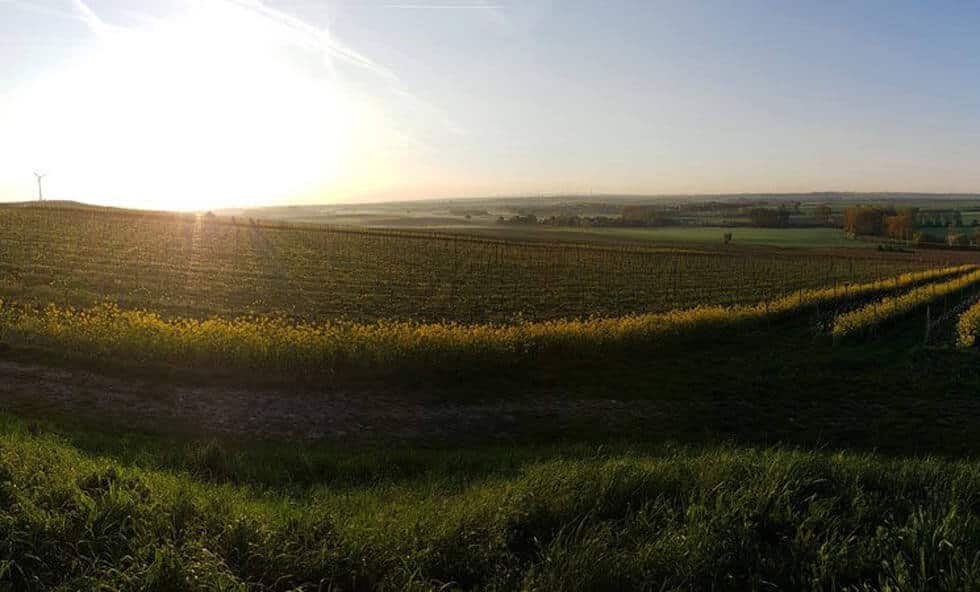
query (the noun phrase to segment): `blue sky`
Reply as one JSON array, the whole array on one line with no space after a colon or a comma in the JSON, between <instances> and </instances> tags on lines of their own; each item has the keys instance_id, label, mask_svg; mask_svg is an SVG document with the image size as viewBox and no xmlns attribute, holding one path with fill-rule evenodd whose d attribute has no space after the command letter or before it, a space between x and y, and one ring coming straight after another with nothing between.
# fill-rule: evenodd
<instances>
[{"instance_id":1,"label":"blue sky","mask_svg":"<svg viewBox=\"0 0 980 592\"><path fill-rule=\"evenodd\" d=\"M328 202L472 195L571 192L668 193L838 190L980 192L980 5L966 3L846 2L475 2L273 0L132 2L96 0L0 0L0 199L25 199L33 192L33 167L47 171L51 196L126 205L189 207L203 204Z\"/></svg>"}]
</instances>

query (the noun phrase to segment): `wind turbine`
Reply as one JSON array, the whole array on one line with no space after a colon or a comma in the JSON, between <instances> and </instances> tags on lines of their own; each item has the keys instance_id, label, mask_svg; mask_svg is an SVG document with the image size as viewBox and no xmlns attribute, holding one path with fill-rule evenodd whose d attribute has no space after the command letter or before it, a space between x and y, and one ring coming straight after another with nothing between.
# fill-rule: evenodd
<instances>
[{"instance_id":1,"label":"wind turbine","mask_svg":"<svg viewBox=\"0 0 980 592\"><path fill-rule=\"evenodd\" d=\"M46 173L42 173L36 170L35 169L34 174L37 180L38 188L38 201L43 201L42 183L42 179L46 176Z\"/></svg>"}]
</instances>

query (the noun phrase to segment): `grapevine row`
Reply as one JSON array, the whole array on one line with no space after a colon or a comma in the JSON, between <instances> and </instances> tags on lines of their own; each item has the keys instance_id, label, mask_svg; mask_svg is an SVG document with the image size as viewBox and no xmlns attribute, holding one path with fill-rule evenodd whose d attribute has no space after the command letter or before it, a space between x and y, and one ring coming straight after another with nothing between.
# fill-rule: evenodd
<instances>
[{"instance_id":1,"label":"grapevine row","mask_svg":"<svg viewBox=\"0 0 980 592\"><path fill-rule=\"evenodd\" d=\"M654 347L725 329L736 324L796 313L808 307L829 305L855 298L969 272L966 276L940 285L960 284L980 279L974 265L903 274L883 281L798 292L785 297L745 306L705 306L659 313L608 318L493 324L428 323L385 321L366 324L348 322L296 323L279 317L261 316L233 319L166 319L151 311L122 309L110 304L84 310L53 306L40 307L0 303L0 341L51 351L72 358L109 363L166 365L200 369L223 368L274 374L281 377L338 375L346 372L374 376L387 372L459 369L504 368L541 359L590 358L612 351ZM912 291L931 293L931 286Z\"/></svg>"},{"instance_id":2,"label":"grapevine row","mask_svg":"<svg viewBox=\"0 0 980 592\"><path fill-rule=\"evenodd\" d=\"M835 318L831 331L834 338L839 339L862 334L887 321L899 318L940 299L957 294L980 283L980 271L972 271L966 274L944 282L930 284L913 289L903 294L883 298L850 312L839 315Z\"/></svg>"}]
</instances>

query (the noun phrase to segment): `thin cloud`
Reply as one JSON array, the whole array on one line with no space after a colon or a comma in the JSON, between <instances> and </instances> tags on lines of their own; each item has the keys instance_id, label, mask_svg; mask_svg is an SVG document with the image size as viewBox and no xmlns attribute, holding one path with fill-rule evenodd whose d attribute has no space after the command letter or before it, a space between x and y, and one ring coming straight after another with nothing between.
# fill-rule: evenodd
<instances>
[{"instance_id":1,"label":"thin cloud","mask_svg":"<svg viewBox=\"0 0 980 592\"><path fill-rule=\"evenodd\" d=\"M500 8L501 4L487 3L434 4L404 3L385 3L377 5L386 8L415 9L475 9Z\"/></svg>"},{"instance_id":2,"label":"thin cloud","mask_svg":"<svg viewBox=\"0 0 980 592\"><path fill-rule=\"evenodd\" d=\"M318 28L293 15L270 7L260 0L230 0L231 3L259 14L277 25L284 27L305 37L304 44L308 47L315 47L327 52L330 56L337 57L351 64L362 68L389 80L397 80L397 76L390 70L351 48L333 37L327 29Z\"/></svg>"},{"instance_id":3,"label":"thin cloud","mask_svg":"<svg viewBox=\"0 0 980 592\"><path fill-rule=\"evenodd\" d=\"M394 94L403 100L413 108L417 110L426 111L434 115L447 130L456 135L465 135L467 130L455 122L444 113L434 108L427 102L413 93L401 88L393 89Z\"/></svg>"},{"instance_id":4,"label":"thin cloud","mask_svg":"<svg viewBox=\"0 0 980 592\"><path fill-rule=\"evenodd\" d=\"M468 131L451 119L443 110L408 90L402 80L392 70L352 48L332 35L329 27L319 27L296 16L270 6L261 0L209 0L216 3L244 10L265 23L273 34L282 35L286 43L307 51L320 53L323 57L324 65L332 76L336 76L334 62L339 61L368 72L377 77L384 84L376 90L388 94L410 110L435 123L454 135L465 135ZM0 0L0 4L14 4L24 8L56 13L60 17L84 22L95 35L101 37L128 31L137 32L138 28L129 28L111 24L104 19L84 0L70 0L74 11L70 12L38 6L26 0ZM455 4L451 3L432 4L390 3L390 7L445 8L463 8L497 12L497 5L486 3ZM393 129L403 141L420 147L425 145L424 141Z\"/></svg>"},{"instance_id":5,"label":"thin cloud","mask_svg":"<svg viewBox=\"0 0 980 592\"><path fill-rule=\"evenodd\" d=\"M427 3L423 2L385 2L369 5L374 7L391 9L414 10L471 10L478 11L487 15L498 24L507 28L512 28L513 24L505 11L506 5L502 3L460 0L462 1L456 2Z\"/></svg>"},{"instance_id":6,"label":"thin cloud","mask_svg":"<svg viewBox=\"0 0 980 592\"><path fill-rule=\"evenodd\" d=\"M391 70L351 48L331 35L328 27L319 28L295 16L270 7L260 0L229 0L235 5L253 11L277 25L297 34L304 46L311 49L318 48L323 51L330 57L339 58L350 64L370 72L385 80L388 84L388 91L407 104L411 109L427 113L453 134L462 135L467 132L464 128L451 120L444 112L408 90L396 74ZM470 5L474 8L482 8L483 5ZM332 64L328 62L328 67L332 68Z\"/></svg>"},{"instance_id":7,"label":"thin cloud","mask_svg":"<svg viewBox=\"0 0 980 592\"><path fill-rule=\"evenodd\" d=\"M108 24L103 21L83 0L73 0L73 3L82 21L86 23L91 31L98 36L102 36L111 30Z\"/></svg>"},{"instance_id":8,"label":"thin cloud","mask_svg":"<svg viewBox=\"0 0 980 592\"><path fill-rule=\"evenodd\" d=\"M80 21L84 22L84 18L75 12L52 7L26 0L0 0L0 6L10 6L24 11L42 15L60 18L67 20Z\"/></svg>"}]
</instances>

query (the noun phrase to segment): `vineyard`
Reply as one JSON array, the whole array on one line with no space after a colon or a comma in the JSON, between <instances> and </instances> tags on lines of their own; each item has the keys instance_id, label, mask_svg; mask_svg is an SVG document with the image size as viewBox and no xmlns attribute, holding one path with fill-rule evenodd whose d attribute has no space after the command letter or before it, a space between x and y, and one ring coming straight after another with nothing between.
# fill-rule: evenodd
<instances>
[{"instance_id":1,"label":"vineyard","mask_svg":"<svg viewBox=\"0 0 980 592\"><path fill-rule=\"evenodd\" d=\"M699 338L737 325L800 314L811 308L832 311L853 301L885 293L885 299L837 317L833 329L834 337L881 322L883 316L896 316L921 303L979 283L980 273L973 264L906 274L866 283L799 291L781 298L743 306L710 306L612 318L531 322L503 325L379 321L372 324L343 323L301 324L268 317L198 320L181 318L168 320L146 311L126 311L110 305L84 310L6 306L0 301L0 339L8 343L56 351L80 361L148 366L164 363L180 368L214 368L286 378L360 375L391 378L449 368L454 376L479 370L512 368L529 363L579 360L638 348L646 351ZM914 289L899 296L886 296L910 288Z\"/></svg>"},{"instance_id":2,"label":"vineyard","mask_svg":"<svg viewBox=\"0 0 980 592\"><path fill-rule=\"evenodd\" d=\"M380 320L474 322L510 322L631 315L708 305L748 304L779 297L797 290L863 282L942 264L935 259L775 251L720 251L599 245L514 242L432 234L339 229L177 215L56 208L0 208L0 299L25 304L83 308L110 302L124 309L147 309L165 317L228 318L259 314L312 322L340 319L363 322Z\"/></svg>"},{"instance_id":3,"label":"vineyard","mask_svg":"<svg viewBox=\"0 0 980 592\"><path fill-rule=\"evenodd\" d=\"M0 305L0 343L76 362L111 366L194 370L282 380L335 380L356 377L388 378L444 373L451 377L538 365L560 366L575 360L682 345L735 327L805 315L829 318L834 340L866 332L889 319L899 318L939 297L944 299L974 287L980 280L975 264L941 267L934 260L783 252L690 252L673 249L500 242L460 236L299 226L182 215L45 208L10 208L0 211L3 276Z\"/></svg>"},{"instance_id":4,"label":"vineyard","mask_svg":"<svg viewBox=\"0 0 980 592\"><path fill-rule=\"evenodd\" d=\"M967 348L974 346L976 343L978 334L980 334L980 301L970 307L960 315L957 325L957 343L960 347Z\"/></svg>"},{"instance_id":5,"label":"vineyard","mask_svg":"<svg viewBox=\"0 0 980 592\"><path fill-rule=\"evenodd\" d=\"M863 333L883 323L906 315L931 303L971 289L976 293L976 287L980 282L980 272L972 271L961 276L947 281L928 284L898 295L882 298L856 310L835 317L832 332L835 338L841 338Z\"/></svg>"},{"instance_id":6,"label":"vineyard","mask_svg":"<svg viewBox=\"0 0 980 592\"><path fill-rule=\"evenodd\" d=\"M0 212L0 590L568 590L659 589L960 590L980 587L977 434L980 263L955 253L890 253L512 241L413 231L341 228L167 214L9 206Z\"/></svg>"}]
</instances>

